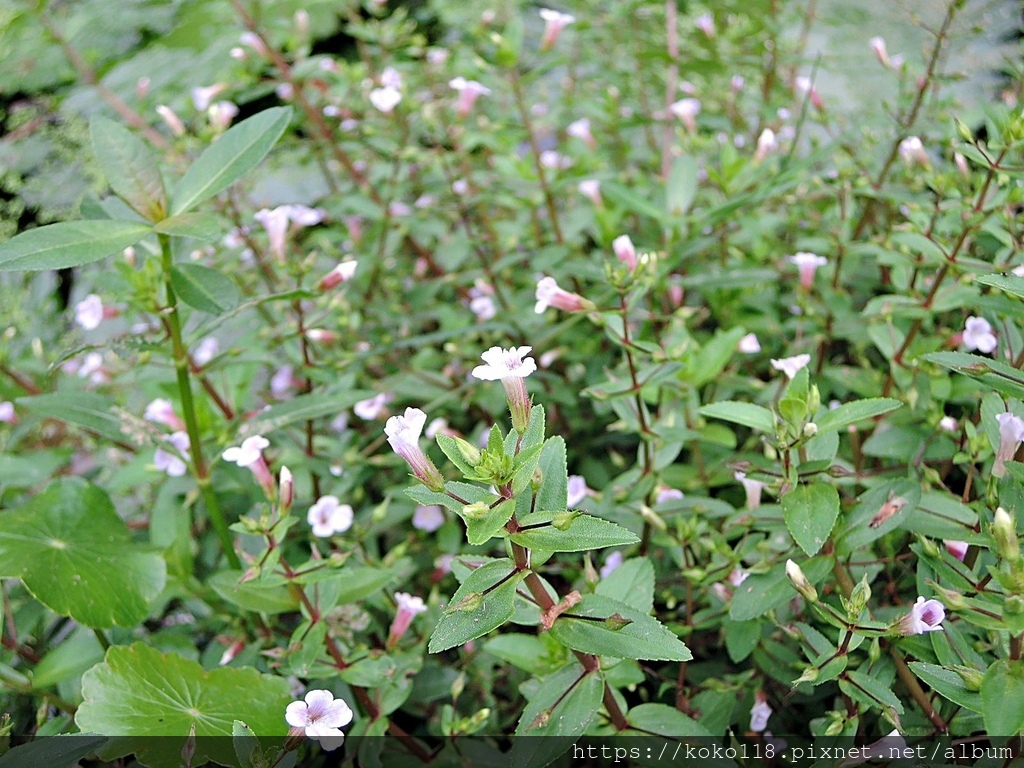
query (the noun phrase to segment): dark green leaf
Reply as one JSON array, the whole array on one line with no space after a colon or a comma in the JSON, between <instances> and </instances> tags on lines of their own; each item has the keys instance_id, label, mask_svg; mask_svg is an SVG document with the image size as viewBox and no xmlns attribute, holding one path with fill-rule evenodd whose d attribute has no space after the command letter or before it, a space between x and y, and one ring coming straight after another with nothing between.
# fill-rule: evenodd
<instances>
[{"instance_id":1,"label":"dark green leaf","mask_svg":"<svg viewBox=\"0 0 1024 768\"><path fill-rule=\"evenodd\" d=\"M159 233L173 236L193 238L202 240L213 241L217 240L223 232L223 226L219 218L213 214L202 212L183 213L163 220L154 225L154 230Z\"/></svg>"},{"instance_id":2,"label":"dark green leaf","mask_svg":"<svg viewBox=\"0 0 1024 768\"><path fill-rule=\"evenodd\" d=\"M229 570L218 572L208 579L207 584L222 598L244 610L268 614L278 614L298 610L298 601L285 587L279 584L268 585L257 580L239 583L244 571Z\"/></svg>"},{"instance_id":3,"label":"dark green leaf","mask_svg":"<svg viewBox=\"0 0 1024 768\"><path fill-rule=\"evenodd\" d=\"M700 724L673 707L664 704L654 703L644 703L630 709L628 713L628 720L631 728L650 734L656 734L672 740L689 737L708 738L714 738L712 734Z\"/></svg>"},{"instance_id":4,"label":"dark green leaf","mask_svg":"<svg viewBox=\"0 0 1024 768\"><path fill-rule=\"evenodd\" d=\"M750 575L740 586L735 588L729 611L730 618L736 621L743 621L756 618L765 614L782 603L792 598L796 593L785 572L784 563L779 563L767 573ZM805 575L812 585L819 585L832 568L832 558L819 557L800 564Z\"/></svg>"},{"instance_id":5,"label":"dark green leaf","mask_svg":"<svg viewBox=\"0 0 1024 768\"><path fill-rule=\"evenodd\" d=\"M702 415L735 423L765 432L774 433L775 427L775 416L769 409L754 404L734 401L721 401L701 407L699 411Z\"/></svg>"},{"instance_id":6,"label":"dark green leaf","mask_svg":"<svg viewBox=\"0 0 1024 768\"><path fill-rule=\"evenodd\" d=\"M1024 729L1024 661L1001 659L992 663L984 676L980 693L984 707L983 714L986 732L989 737L1015 736Z\"/></svg>"},{"instance_id":7,"label":"dark green leaf","mask_svg":"<svg viewBox=\"0 0 1024 768\"><path fill-rule=\"evenodd\" d=\"M29 270L49 270L79 266L100 260L135 244L151 231L149 224L112 220L97 221L76 221L53 224L29 230L0 245L0 271Z\"/></svg>"},{"instance_id":8,"label":"dark green leaf","mask_svg":"<svg viewBox=\"0 0 1024 768\"><path fill-rule=\"evenodd\" d=\"M197 264L177 264L171 268L171 280L174 290L185 303L198 310L212 314L220 314L234 308L239 303L239 292L233 280L216 270Z\"/></svg>"},{"instance_id":9,"label":"dark green leaf","mask_svg":"<svg viewBox=\"0 0 1024 768\"><path fill-rule=\"evenodd\" d=\"M505 559L490 562L474 570L456 592L432 634L428 646L429 652L436 653L458 646L487 633L508 621L513 616L516 588L526 575L525 571L517 573L511 560Z\"/></svg>"},{"instance_id":10,"label":"dark green leaf","mask_svg":"<svg viewBox=\"0 0 1024 768\"><path fill-rule=\"evenodd\" d=\"M143 445L146 436L135 433L126 427L122 429L122 421L115 412L115 407L113 401L101 395L84 392L60 392L49 394L18 398L17 404L32 412L84 428L98 435L117 442L128 442L135 445Z\"/></svg>"},{"instance_id":11,"label":"dark green leaf","mask_svg":"<svg viewBox=\"0 0 1024 768\"><path fill-rule=\"evenodd\" d=\"M892 691L888 683L883 683L876 678L854 670L847 670L841 679L839 685L842 690L856 700L868 705L880 708L891 708L898 714L903 714L904 710L902 704L898 698Z\"/></svg>"},{"instance_id":12,"label":"dark green leaf","mask_svg":"<svg viewBox=\"0 0 1024 768\"><path fill-rule=\"evenodd\" d=\"M604 685L601 675L596 672L588 672L574 660L552 675L547 677L524 709L516 729L516 736L550 736L575 737L583 733L595 717L602 701ZM518 759L511 764L520 764Z\"/></svg>"},{"instance_id":13,"label":"dark green leaf","mask_svg":"<svg viewBox=\"0 0 1024 768\"><path fill-rule=\"evenodd\" d=\"M982 698L979 692L968 689L959 674L942 666L923 662L909 662L908 666L912 669L916 676L941 696L958 705L979 713L984 713L984 708Z\"/></svg>"},{"instance_id":14,"label":"dark green leaf","mask_svg":"<svg viewBox=\"0 0 1024 768\"><path fill-rule=\"evenodd\" d=\"M110 737L88 734L63 734L58 736L40 737L31 742L17 746L0 756L0 768L38 768L43 765L49 768L69 768L79 765L81 759L99 749L108 741Z\"/></svg>"},{"instance_id":15,"label":"dark green leaf","mask_svg":"<svg viewBox=\"0 0 1024 768\"><path fill-rule=\"evenodd\" d=\"M808 485L798 486L782 497L781 504L786 525L796 542L809 557L815 555L825 543L837 519L840 508L840 501L838 493L834 486L823 482L818 482Z\"/></svg>"},{"instance_id":16,"label":"dark green leaf","mask_svg":"<svg viewBox=\"0 0 1024 768\"><path fill-rule=\"evenodd\" d=\"M626 560L608 576L601 579L595 588L596 593L623 602L640 611L649 613L653 607L655 580L654 568L650 560L641 557Z\"/></svg>"},{"instance_id":17,"label":"dark green leaf","mask_svg":"<svg viewBox=\"0 0 1024 768\"><path fill-rule=\"evenodd\" d=\"M512 516L515 510L516 502L512 499L507 499L477 516L471 516L466 514L462 507L457 512L465 522L467 530L467 541L472 545L482 545L500 532Z\"/></svg>"},{"instance_id":18,"label":"dark green leaf","mask_svg":"<svg viewBox=\"0 0 1024 768\"><path fill-rule=\"evenodd\" d=\"M541 527L524 530L508 535L512 541L525 547L550 552L573 552L594 550L607 547L639 543L639 538L630 531L615 524L586 514L577 515L564 531L546 523L554 521L560 513L550 512L538 512L524 517L519 521L522 526L541 525Z\"/></svg>"},{"instance_id":19,"label":"dark green leaf","mask_svg":"<svg viewBox=\"0 0 1024 768\"><path fill-rule=\"evenodd\" d=\"M334 388L299 396L289 401L273 406L245 425L242 437L259 434L267 435L292 424L335 414L351 408L354 404L370 397L374 393L363 390L355 390L345 387L338 389Z\"/></svg>"},{"instance_id":20,"label":"dark green leaf","mask_svg":"<svg viewBox=\"0 0 1024 768\"><path fill-rule=\"evenodd\" d=\"M1019 297L1024 298L1024 277L1013 275L1004 275L992 274L974 278L975 282L995 287L1013 295Z\"/></svg>"},{"instance_id":21,"label":"dark green leaf","mask_svg":"<svg viewBox=\"0 0 1024 768\"><path fill-rule=\"evenodd\" d=\"M844 404L827 412L815 422L819 434L829 431L841 429L866 419L875 417L903 406L899 401L887 398L871 398Z\"/></svg>"}]
</instances>

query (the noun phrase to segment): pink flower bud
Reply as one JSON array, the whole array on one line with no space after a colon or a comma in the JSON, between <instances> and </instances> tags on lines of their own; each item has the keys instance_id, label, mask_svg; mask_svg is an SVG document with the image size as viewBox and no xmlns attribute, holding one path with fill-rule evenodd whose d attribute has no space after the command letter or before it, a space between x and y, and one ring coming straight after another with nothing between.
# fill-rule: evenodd
<instances>
[{"instance_id":1,"label":"pink flower bud","mask_svg":"<svg viewBox=\"0 0 1024 768\"><path fill-rule=\"evenodd\" d=\"M600 191L600 181L592 179L580 181L578 187L578 191L592 202L596 207L603 207L603 200Z\"/></svg>"},{"instance_id":2,"label":"pink flower bud","mask_svg":"<svg viewBox=\"0 0 1024 768\"><path fill-rule=\"evenodd\" d=\"M477 99L482 95L489 95L492 91L478 82L459 76L449 81L449 86L458 92L458 98L456 104L456 111L459 117L466 117L472 109Z\"/></svg>"},{"instance_id":3,"label":"pink flower bud","mask_svg":"<svg viewBox=\"0 0 1024 768\"><path fill-rule=\"evenodd\" d=\"M185 134L186 130L184 124L174 111L164 105L160 105L156 107L156 111L176 136L181 136Z\"/></svg>"},{"instance_id":4,"label":"pink flower bud","mask_svg":"<svg viewBox=\"0 0 1024 768\"><path fill-rule=\"evenodd\" d=\"M992 475L998 478L1002 477L1006 474L1005 462L1013 459L1020 444L1024 439L1024 420L1009 412L995 415L999 425L1000 441L992 471Z\"/></svg>"},{"instance_id":5,"label":"pink flower bud","mask_svg":"<svg viewBox=\"0 0 1024 768\"><path fill-rule=\"evenodd\" d=\"M613 249L618 260L629 267L630 272L634 271L637 265L637 255L633 244L630 237L624 234L616 238L613 242Z\"/></svg>"},{"instance_id":6,"label":"pink flower bud","mask_svg":"<svg viewBox=\"0 0 1024 768\"><path fill-rule=\"evenodd\" d=\"M581 296L561 289L553 278L545 276L537 283L535 312L539 314L544 312L549 306L569 312L589 311L594 309L594 304Z\"/></svg>"},{"instance_id":7,"label":"pink flower bud","mask_svg":"<svg viewBox=\"0 0 1024 768\"><path fill-rule=\"evenodd\" d=\"M789 261L797 266L799 272L801 287L806 290L811 288L817 268L827 264L827 258L811 253L804 252L800 252L796 254L788 257Z\"/></svg>"},{"instance_id":8,"label":"pink flower bud","mask_svg":"<svg viewBox=\"0 0 1024 768\"><path fill-rule=\"evenodd\" d=\"M540 16L545 22L545 28L540 47L542 51L548 50L555 45L563 29L570 24L575 23L575 18L571 15L544 8L540 10Z\"/></svg>"},{"instance_id":9,"label":"pink flower bud","mask_svg":"<svg viewBox=\"0 0 1024 768\"><path fill-rule=\"evenodd\" d=\"M395 595L397 610L390 629L387 644L389 648L394 646L406 632L415 616L427 610L422 598L398 591Z\"/></svg>"}]
</instances>

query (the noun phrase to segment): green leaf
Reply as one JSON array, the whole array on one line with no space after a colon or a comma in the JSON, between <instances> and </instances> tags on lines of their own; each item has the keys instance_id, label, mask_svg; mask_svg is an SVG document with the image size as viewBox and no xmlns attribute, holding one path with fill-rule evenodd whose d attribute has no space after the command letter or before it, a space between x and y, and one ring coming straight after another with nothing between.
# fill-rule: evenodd
<instances>
[{"instance_id":1,"label":"green leaf","mask_svg":"<svg viewBox=\"0 0 1024 768\"><path fill-rule=\"evenodd\" d=\"M239 291L233 280L216 270L197 264L176 264L171 269L171 282L174 290L185 303L198 310L212 314L221 314L234 308L239 303Z\"/></svg>"},{"instance_id":2,"label":"green leaf","mask_svg":"<svg viewBox=\"0 0 1024 768\"><path fill-rule=\"evenodd\" d=\"M684 643L655 618L624 603L599 594L584 595L581 602L559 617L549 631L560 642L571 649L603 656L639 660L686 661L693 658ZM586 619L575 618L571 616L590 617Z\"/></svg>"},{"instance_id":3,"label":"green leaf","mask_svg":"<svg viewBox=\"0 0 1024 768\"><path fill-rule=\"evenodd\" d=\"M243 583L238 583L245 572L238 570L227 570L218 572L208 579L207 584L222 598L244 610L268 614L278 614L298 610L299 605L297 599L291 595L286 587L279 584L266 584L256 580Z\"/></svg>"},{"instance_id":4,"label":"green leaf","mask_svg":"<svg viewBox=\"0 0 1024 768\"><path fill-rule=\"evenodd\" d=\"M38 768L43 765L49 768L70 768L79 764L81 759L99 749L110 739L106 736L101 736L90 734L62 734L58 736L40 737L33 741L16 747L0 756L0 768Z\"/></svg>"},{"instance_id":5,"label":"green leaf","mask_svg":"<svg viewBox=\"0 0 1024 768\"><path fill-rule=\"evenodd\" d=\"M904 710L902 703L892 691L888 683L882 683L878 679L854 670L847 670L839 682L841 690L857 700L867 705L882 708L890 708L899 714L903 714Z\"/></svg>"},{"instance_id":6,"label":"green leaf","mask_svg":"<svg viewBox=\"0 0 1024 768\"><path fill-rule=\"evenodd\" d=\"M573 552L594 550L607 547L639 543L639 538L630 531L615 524L586 514L577 515L564 531L546 523L553 522L560 513L545 511L524 516L519 522L521 526L542 525L540 527L524 530L508 535L512 541L525 547L550 552Z\"/></svg>"},{"instance_id":7,"label":"green leaf","mask_svg":"<svg viewBox=\"0 0 1024 768\"><path fill-rule=\"evenodd\" d=\"M347 565L340 570L323 569L311 573L306 577L300 577L295 580L300 583L311 583L327 578L332 581L336 581L339 588L337 603L341 605L353 603L371 595L395 579L395 573L391 570L370 566Z\"/></svg>"},{"instance_id":8,"label":"green leaf","mask_svg":"<svg viewBox=\"0 0 1024 768\"><path fill-rule=\"evenodd\" d=\"M43 482L52 476L54 472L66 463L68 459L67 453L56 451L47 451L33 450L31 454L22 456L8 453L0 453L0 491L5 487L16 488L27 488Z\"/></svg>"},{"instance_id":9,"label":"green leaf","mask_svg":"<svg viewBox=\"0 0 1024 768\"><path fill-rule=\"evenodd\" d=\"M649 734L656 734L674 740L690 737L707 738L713 738L713 734L696 721L671 706L657 703L644 703L630 709L628 713L628 720L631 728Z\"/></svg>"},{"instance_id":10,"label":"green leaf","mask_svg":"<svg viewBox=\"0 0 1024 768\"><path fill-rule=\"evenodd\" d=\"M561 436L556 436L545 441L540 457L540 467L542 475L542 483L537 493L536 504L536 509L561 510L566 509L567 503L567 471L566 448L564 440Z\"/></svg>"},{"instance_id":11,"label":"green leaf","mask_svg":"<svg viewBox=\"0 0 1024 768\"><path fill-rule=\"evenodd\" d=\"M902 403L896 400L885 398L871 398L844 404L832 410L827 411L822 417L815 422L819 434L829 431L841 429L866 419L874 417L902 407Z\"/></svg>"},{"instance_id":12,"label":"green leaf","mask_svg":"<svg viewBox=\"0 0 1024 768\"><path fill-rule=\"evenodd\" d=\"M167 207L167 196L156 158L148 146L138 135L120 124L96 114L91 120L90 131L94 152L101 169L112 190L137 212L149 221L162 220Z\"/></svg>"},{"instance_id":13,"label":"green leaf","mask_svg":"<svg viewBox=\"0 0 1024 768\"><path fill-rule=\"evenodd\" d=\"M843 552L852 552L883 536L898 527L907 528L906 521L913 515L921 497L920 483L905 479L883 483L865 492L858 500L856 507L844 517L840 545Z\"/></svg>"},{"instance_id":14,"label":"green leaf","mask_svg":"<svg viewBox=\"0 0 1024 768\"><path fill-rule=\"evenodd\" d=\"M783 517L787 527L796 542L809 557L815 555L825 543L837 519L840 508L840 501L838 493L834 486L823 482L816 482L809 485L798 486L781 498Z\"/></svg>"},{"instance_id":15,"label":"green leaf","mask_svg":"<svg viewBox=\"0 0 1024 768\"><path fill-rule=\"evenodd\" d=\"M151 601L163 590L166 575L165 562L160 555L133 543L130 534L104 491L78 478L61 478L20 508L0 515L0 577L19 578L33 595L53 611L90 627L133 626L145 618Z\"/></svg>"},{"instance_id":16,"label":"green leaf","mask_svg":"<svg viewBox=\"0 0 1024 768\"><path fill-rule=\"evenodd\" d=\"M679 217L686 213L691 206L697 192L698 174L697 164L691 156L682 156L675 159L671 168L666 188L666 209L669 217Z\"/></svg>"},{"instance_id":17,"label":"green leaf","mask_svg":"<svg viewBox=\"0 0 1024 768\"><path fill-rule=\"evenodd\" d=\"M501 531L514 513L516 504L514 499L508 499L501 502L478 517L468 516L465 512L463 507L458 508L457 512L466 524L467 532L467 541L474 546L484 544Z\"/></svg>"},{"instance_id":18,"label":"green leaf","mask_svg":"<svg viewBox=\"0 0 1024 768\"><path fill-rule=\"evenodd\" d=\"M763 615L794 596L795 590L786 576L784 563L779 563L766 573L751 575L734 589L734 594L729 606L729 617L735 621L746 621ZM803 571L809 582L818 586L832 569L832 559L827 557L819 557L800 564Z\"/></svg>"},{"instance_id":19,"label":"green leaf","mask_svg":"<svg viewBox=\"0 0 1024 768\"><path fill-rule=\"evenodd\" d=\"M532 674L538 674L546 667L550 667L552 661L549 655L550 649L543 639L534 635L528 635L516 633L508 633L499 635L487 641L483 647L484 651L493 655L504 661Z\"/></svg>"},{"instance_id":20,"label":"green leaf","mask_svg":"<svg viewBox=\"0 0 1024 768\"><path fill-rule=\"evenodd\" d=\"M88 220L53 224L29 230L0 245L0 271L31 270L51 270L78 266L98 261L135 244L151 231L149 224L114 220L92 221Z\"/></svg>"},{"instance_id":21,"label":"green leaf","mask_svg":"<svg viewBox=\"0 0 1024 768\"><path fill-rule=\"evenodd\" d=\"M42 690L78 677L88 669L103 660L104 652L94 632L79 626L71 635L53 647L33 669L31 678L33 690Z\"/></svg>"},{"instance_id":22,"label":"green leaf","mask_svg":"<svg viewBox=\"0 0 1024 768\"><path fill-rule=\"evenodd\" d=\"M517 572L514 563L509 558L490 562L474 570L456 592L432 634L428 646L429 652L436 653L458 646L483 635L508 621L514 613L514 602L517 585L528 575L525 571Z\"/></svg>"},{"instance_id":23,"label":"green leaf","mask_svg":"<svg viewBox=\"0 0 1024 768\"><path fill-rule=\"evenodd\" d=\"M1017 369L1000 361L976 355L960 352L938 352L922 355L922 358L971 377L1003 395L1024 399L1024 373Z\"/></svg>"},{"instance_id":24,"label":"green leaf","mask_svg":"<svg viewBox=\"0 0 1024 768\"><path fill-rule=\"evenodd\" d=\"M660 222L666 219L666 213L658 207L628 188L612 181L602 180L601 185L601 192L604 199L616 203L628 212L644 215Z\"/></svg>"},{"instance_id":25,"label":"green leaf","mask_svg":"<svg viewBox=\"0 0 1024 768\"><path fill-rule=\"evenodd\" d=\"M1013 275L1006 275L993 274L980 277L976 277L974 281L981 284L992 286L1018 297L1024 298L1024 277Z\"/></svg>"},{"instance_id":26,"label":"green leaf","mask_svg":"<svg viewBox=\"0 0 1024 768\"><path fill-rule=\"evenodd\" d=\"M958 705L979 713L984 713L984 705L980 693L968 689L959 674L942 666L923 662L909 662L908 666L912 669L916 676L941 696Z\"/></svg>"},{"instance_id":27,"label":"green leaf","mask_svg":"<svg viewBox=\"0 0 1024 768\"><path fill-rule=\"evenodd\" d=\"M693 356L692 362L686 369L686 375L692 387L698 387L717 378L736 354L737 344L744 334L744 328L735 328L728 331L720 331Z\"/></svg>"},{"instance_id":28,"label":"green leaf","mask_svg":"<svg viewBox=\"0 0 1024 768\"><path fill-rule=\"evenodd\" d=\"M722 401L700 407L699 411L702 415L727 421L745 426L765 432L774 433L775 427L775 418L773 413L767 408L753 404L735 401Z\"/></svg>"},{"instance_id":29,"label":"green leaf","mask_svg":"<svg viewBox=\"0 0 1024 768\"><path fill-rule=\"evenodd\" d=\"M167 235L213 241L217 240L223 232L223 227L220 219L214 214L203 212L193 212L178 215L158 222L154 227L155 232Z\"/></svg>"},{"instance_id":30,"label":"green leaf","mask_svg":"<svg viewBox=\"0 0 1024 768\"><path fill-rule=\"evenodd\" d=\"M259 113L232 127L207 148L191 166L175 188L169 213L173 216L192 209L201 202L219 193L253 169L259 164L285 131L291 119L292 111L289 107L276 107Z\"/></svg>"},{"instance_id":31,"label":"green leaf","mask_svg":"<svg viewBox=\"0 0 1024 768\"><path fill-rule=\"evenodd\" d=\"M252 756L259 748L259 741L256 735L247 724L235 719L232 726L232 741L235 753L241 768L251 768L253 764Z\"/></svg>"},{"instance_id":32,"label":"green leaf","mask_svg":"<svg viewBox=\"0 0 1024 768\"><path fill-rule=\"evenodd\" d=\"M241 438L258 434L267 435L295 423L333 415L350 408L356 403L374 395L366 390L354 390L347 387L340 387L298 396L289 401L273 406L246 424L240 432Z\"/></svg>"},{"instance_id":33,"label":"green leaf","mask_svg":"<svg viewBox=\"0 0 1024 768\"><path fill-rule=\"evenodd\" d=\"M983 714L986 732L989 737L1014 736L1024 730L1024 661L1001 659L991 664L984 677L980 693L984 707Z\"/></svg>"},{"instance_id":34,"label":"green leaf","mask_svg":"<svg viewBox=\"0 0 1024 768\"><path fill-rule=\"evenodd\" d=\"M731 660L735 663L739 663L749 656L757 646L761 638L761 622L755 619L744 621L734 621L730 619L724 622L725 639L727 652Z\"/></svg>"},{"instance_id":35,"label":"green leaf","mask_svg":"<svg viewBox=\"0 0 1024 768\"><path fill-rule=\"evenodd\" d=\"M134 752L141 762L153 768L177 768L181 762L180 749L169 748L166 739L153 739L158 736L185 738L194 722L197 736L197 752L192 764L203 765L208 759L223 765L233 765L235 757L232 738L202 738L232 736L235 720L241 720L262 737L284 737L288 730L283 714L292 697L286 678L262 674L251 668L224 667L208 672L198 663L174 654L166 654L140 643L127 646L114 646L108 650L105 662L88 671L82 678L83 702L75 715L75 722L81 730L128 737L143 737L113 740L100 754L106 759Z\"/></svg>"},{"instance_id":36,"label":"green leaf","mask_svg":"<svg viewBox=\"0 0 1024 768\"><path fill-rule=\"evenodd\" d=\"M653 607L655 576L653 564L646 558L633 558L625 561L608 576L601 579L595 588L596 593L622 602L642 612L649 613Z\"/></svg>"},{"instance_id":37,"label":"green leaf","mask_svg":"<svg viewBox=\"0 0 1024 768\"><path fill-rule=\"evenodd\" d=\"M553 674L543 679L543 683L525 706L516 729L516 736L548 736L575 737L581 735L594 719L601 705L605 683L598 672L588 672L574 660ZM516 759L510 765L522 764Z\"/></svg>"},{"instance_id":38,"label":"green leaf","mask_svg":"<svg viewBox=\"0 0 1024 768\"><path fill-rule=\"evenodd\" d=\"M127 442L140 447L145 441L143 436L126 428L122 430L122 421L115 412L114 402L108 398L94 393L80 392L60 392L49 394L18 398L15 403L31 412L84 428L100 436L116 442Z\"/></svg>"}]
</instances>

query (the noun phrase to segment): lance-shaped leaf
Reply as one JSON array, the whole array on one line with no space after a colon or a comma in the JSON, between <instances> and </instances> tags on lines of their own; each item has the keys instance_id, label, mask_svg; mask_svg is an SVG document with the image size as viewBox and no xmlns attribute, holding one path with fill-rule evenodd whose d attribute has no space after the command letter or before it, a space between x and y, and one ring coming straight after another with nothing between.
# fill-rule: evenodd
<instances>
[{"instance_id":1,"label":"lance-shaped leaf","mask_svg":"<svg viewBox=\"0 0 1024 768\"><path fill-rule=\"evenodd\" d=\"M184 302L195 309L212 314L221 314L237 306L239 299L238 289L232 279L218 271L198 264L177 264L171 268L171 281L175 291Z\"/></svg>"},{"instance_id":2,"label":"lance-shaped leaf","mask_svg":"<svg viewBox=\"0 0 1024 768\"><path fill-rule=\"evenodd\" d=\"M0 271L26 271L60 269L88 264L102 259L135 244L151 231L151 227L146 223L112 220L86 220L53 224L29 230L0 245Z\"/></svg>"},{"instance_id":3,"label":"lance-shaped leaf","mask_svg":"<svg viewBox=\"0 0 1024 768\"><path fill-rule=\"evenodd\" d=\"M771 410L754 404L735 401L721 401L701 407L699 411L702 415L727 421L770 433L774 431L775 423L775 418Z\"/></svg>"},{"instance_id":4,"label":"lance-shaped leaf","mask_svg":"<svg viewBox=\"0 0 1024 768\"><path fill-rule=\"evenodd\" d=\"M145 142L136 134L120 124L96 114L91 121L90 131L94 152L101 168L112 190L138 213L148 220L157 221L163 218L167 207L166 192L156 159Z\"/></svg>"},{"instance_id":5,"label":"lance-shaped leaf","mask_svg":"<svg viewBox=\"0 0 1024 768\"><path fill-rule=\"evenodd\" d=\"M428 650L432 653L437 653L462 644L485 634L509 620L514 612L514 600L517 586L528 573L516 571L514 563L509 558L490 562L474 570L456 592L431 636Z\"/></svg>"}]
</instances>

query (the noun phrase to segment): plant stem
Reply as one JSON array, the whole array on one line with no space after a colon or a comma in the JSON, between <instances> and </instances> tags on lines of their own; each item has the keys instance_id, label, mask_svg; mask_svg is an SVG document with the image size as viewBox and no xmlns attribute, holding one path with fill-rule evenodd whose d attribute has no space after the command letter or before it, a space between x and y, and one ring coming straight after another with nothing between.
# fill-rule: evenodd
<instances>
[{"instance_id":1,"label":"plant stem","mask_svg":"<svg viewBox=\"0 0 1024 768\"><path fill-rule=\"evenodd\" d=\"M546 174L541 158L541 152L524 97L518 74L513 71L511 75L511 82L517 107L526 131L539 183L542 190L553 233L558 244L564 244L564 240L559 222L557 208Z\"/></svg>"},{"instance_id":2,"label":"plant stem","mask_svg":"<svg viewBox=\"0 0 1024 768\"><path fill-rule=\"evenodd\" d=\"M183 413L190 442L190 455L195 477L205 502L208 514L219 539L224 553L232 569L241 570L241 563L233 547L232 538L215 492L212 487L208 466L204 457L191 385L188 354L183 343L176 296L171 280L172 257L169 236L160 234L159 238L167 309L167 321L172 343L176 375Z\"/></svg>"}]
</instances>

